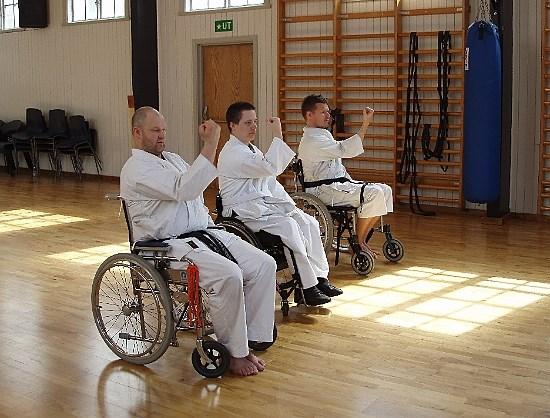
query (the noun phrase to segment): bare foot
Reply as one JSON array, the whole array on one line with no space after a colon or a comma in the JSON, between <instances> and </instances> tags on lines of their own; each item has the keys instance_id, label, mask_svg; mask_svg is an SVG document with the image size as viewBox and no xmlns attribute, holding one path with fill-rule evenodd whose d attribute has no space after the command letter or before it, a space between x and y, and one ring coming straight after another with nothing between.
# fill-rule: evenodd
<instances>
[{"instance_id":1,"label":"bare foot","mask_svg":"<svg viewBox=\"0 0 550 418\"><path fill-rule=\"evenodd\" d=\"M258 374L258 369L254 363L245 357L241 358L231 357L230 360L229 368L232 373L241 376L249 376Z\"/></svg>"},{"instance_id":2,"label":"bare foot","mask_svg":"<svg viewBox=\"0 0 550 418\"><path fill-rule=\"evenodd\" d=\"M363 251L371 254L374 259L377 259L379 255L379 252L376 251L371 249L368 245L369 244L362 242L364 243L360 243L360 246L362 250Z\"/></svg>"},{"instance_id":3,"label":"bare foot","mask_svg":"<svg viewBox=\"0 0 550 418\"><path fill-rule=\"evenodd\" d=\"M266 362L258 357L251 353L249 353L249 355L245 358L247 359L255 365L258 370L260 372L264 370L266 366Z\"/></svg>"}]
</instances>

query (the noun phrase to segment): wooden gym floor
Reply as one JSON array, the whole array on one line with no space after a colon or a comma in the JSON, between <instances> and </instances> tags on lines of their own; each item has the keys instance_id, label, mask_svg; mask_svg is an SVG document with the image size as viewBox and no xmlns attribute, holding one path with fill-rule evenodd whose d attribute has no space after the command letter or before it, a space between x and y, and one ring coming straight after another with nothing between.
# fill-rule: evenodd
<instances>
[{"instance_id":1,"label":"wooden gym floor","mask_svg":"<svg viewBox=\"0 0 550 418\"><path fill-rule=\"evenodd\" d=\"M442 213L432 219L411 215L405 207L389 219L396 237L405 242L406 256L399 265L379 261L368 279L353 274L347 253L331 274L332 281L345 289L345 294L326 307L308 310L294 307L285 321L277 309L279 340L263 357L269 365L266 371L254 377L240 378L229 376L208 381L197 374L190 363L193 335L179 334L180 348L170 348L160 360L146 367L119 362L99 337L90 310L90 288L96 268L108 255L126 251L126 228L117 203L103 200L104 193L118 190L118 184L91 180L80 182L68 177L57 182L45 175L34 181L24 174L12 179L2 172L0 182L0 417L180 417L184 416L409 417L500 417L505 416L550 417L550 223L510 219L502 226L482 224L478 216ZM380 235L374 241L381 246Z\"/></svg>"}]
</instances>

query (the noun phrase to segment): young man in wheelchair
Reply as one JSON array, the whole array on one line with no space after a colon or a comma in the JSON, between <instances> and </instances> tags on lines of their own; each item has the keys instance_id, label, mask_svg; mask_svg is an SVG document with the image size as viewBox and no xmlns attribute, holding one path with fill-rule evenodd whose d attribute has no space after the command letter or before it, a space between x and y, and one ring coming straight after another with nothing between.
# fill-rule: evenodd
<instances>
[{"instance_id":1,"label":"young man in wheelchair","mask_svg":"<svg viewBox=\"0 0 550 418\"><path fill-rule=\"evenodd\" d=\"M375 258L379 254L368 246L367 241L369 233L383 215L393 211L393 203L392 190L388 185L380 183L367 183L353 180L342 163L342 158L352 158L363 153L363 141L368 127L374 116L374 110L368 107L363 110L362 126L357 134L345 140L336 141L328 129L331 124L331 114L327 99L320 95L309 95L303 100L301 111L306 123L298 150L298 156L302 162L304 181L312 185L306 189L327 205L334 206L352 206L357 208L357 238L362 250L367 251Z\"/></svg>"},{"instance_id":2,"label":"young man in wheelchair","mask_svg":"<svg viewBox=\"0 0 550 418\"><path fill-rule=\"evenodd\" d=\"M233 373L244 376L251 375L263 370L266 363L248 351L248 340L268 342L273 341L276 264L271 257L234 235L219 229L211 229L214 224L204 203L202 194L205 189L217 176L217 170L213 164L221 128L210 119L199 126L199 135L203 143L202 151L190 166L179 155L165 151L166 124L162 115L153 108L144 107L137 110L132 119L132 134L135 148L122 170L120 180L121 196L126 202L132 225L135 240L160 239L170 244L169 255L181 259L185 256L198 266L200 287L208 294L208 304L217 340L226 347L231 355L229 367ZM225 256L213 251L211 247L222 248Z\"/></svg>"},{"instance_id":3,"label":"young man in wheelchair","mask_svg":"<svg viewBox=\"0 0 550 418\"><path fill-rule=\"evenodd\" d=\"M258 124L255 108L251 103L238 102L230 105L226 113L226 119L231 135L219 155L218 165L220 192L223 204L223 216L234 215L255 233L261 230L279 236L285 246L292 251L301 281L305 303L314 306L330 302L330 297L339 295L343 292L328 281L329 266L321 240L319 225L316 220L296 207L295 203L276 179L277 175L281 174L296 154L282 141L282 130L279 118L271 117L268 121L272 128L274 138L265 156L252 142L255 138ZM304 302L301 292L295 292L295 301L299 303ZM288 265L294 265L289 259Z\"/></svg>"}]
</instances>

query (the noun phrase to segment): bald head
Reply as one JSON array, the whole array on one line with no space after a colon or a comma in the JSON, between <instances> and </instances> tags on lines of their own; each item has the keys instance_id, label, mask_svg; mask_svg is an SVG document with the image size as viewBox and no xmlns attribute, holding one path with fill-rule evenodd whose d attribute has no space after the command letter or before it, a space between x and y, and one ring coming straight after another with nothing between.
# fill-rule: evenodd
<instances>
[{"instance_id":1,"label":"bald head","mask_svg":"<svg viewBox=\"0 0 550 418\"><path fill-rule=\"evenodd\" d=\"M134 144L136 148L146 151L155 155L160 156L165 147L165 143L166 125L163 116L155 109L148 106L137 109L132 117L132 135L134 140Z\"/></svg>"},{"instance_id":2,"label":"bald head","mask_svg":"<svg viewBox=\"0 0 550 418\"><path fill-rule=\"evenodd\" d=\"M144 124L146 119L149 114L160 115L160 114L157 110L152 107L148 106L143 106L136 110L132 117L131 124L132 122L132 128L139 127L143 127Z\"/></svg>"}]
</instances>

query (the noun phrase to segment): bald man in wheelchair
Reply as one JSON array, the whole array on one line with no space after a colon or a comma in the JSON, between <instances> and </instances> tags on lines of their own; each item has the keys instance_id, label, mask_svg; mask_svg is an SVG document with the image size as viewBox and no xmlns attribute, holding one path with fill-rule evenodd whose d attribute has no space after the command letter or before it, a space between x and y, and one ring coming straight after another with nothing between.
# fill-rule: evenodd
<instances>
[{"instance_id":1,"label":"bald man in wheelchair","mask_svg":"<svg viewBox=\"0 0 550 418\"><path fill-rule=\"evenodd\" d=\"M203 191L217 177L217 170L213 164L221 128L210 119L199 126L199 135L203 143L202 151L190 166L179 155L165 151L166 125L164 118L158 111L150 107L144 107L137 110L132 119L132 133L134 144L132 155L124 165L120 176L121 196L126 201L135 241L152 239L163 240L170 245L169 255L181 259L189 259L199 268L199 285L207 293L209 310L217 339L227 348L231 357L229 367L233 373L243 376L253 375L265 369L265 362L249 352L248 341L273 342L276 264L273 258L236 236L221 229L216 229L203 200Z\"/></svg>"}]
</instances>

